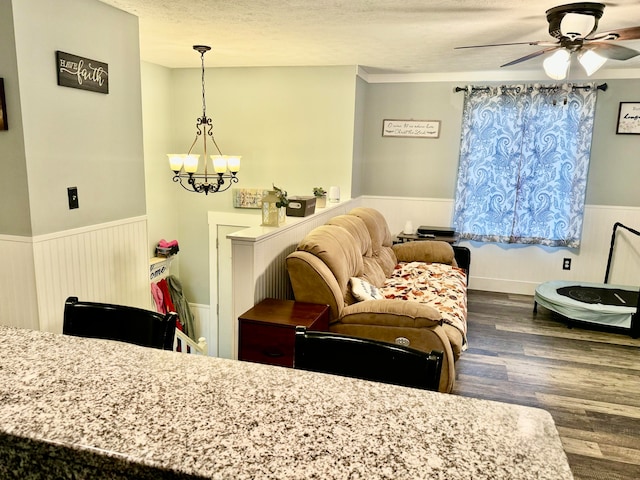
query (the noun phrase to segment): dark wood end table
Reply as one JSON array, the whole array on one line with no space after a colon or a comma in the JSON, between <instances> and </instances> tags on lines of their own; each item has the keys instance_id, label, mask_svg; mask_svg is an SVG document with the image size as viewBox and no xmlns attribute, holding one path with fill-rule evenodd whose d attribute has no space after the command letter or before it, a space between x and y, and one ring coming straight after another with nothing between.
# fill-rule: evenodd
<instances>
[{"instance_id":1,"label":"dark wood end table","mask_svg":"<svg viewBox=\"0 0 640 480\"><path fill-rule=\"evenodd\" d=\"M295 336L295 328L299 325L311 330L328 331L329 325L329 305L316 304L268 298L259 303L239 317L239 360L250 361L280 366L293 367Z\"/></svg>"}]
</instances>

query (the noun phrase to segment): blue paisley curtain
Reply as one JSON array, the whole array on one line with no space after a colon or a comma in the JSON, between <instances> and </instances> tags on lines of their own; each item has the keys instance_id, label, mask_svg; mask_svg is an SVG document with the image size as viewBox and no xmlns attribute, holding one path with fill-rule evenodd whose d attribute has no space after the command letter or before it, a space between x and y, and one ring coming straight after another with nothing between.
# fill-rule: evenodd
<instances>
[{"instance_id":1,"label":"blue paisley curtain","mask_svg":"<svg viewBox=\"0 0 640 480\"><path fill-rule=\"evenodd\" d=\"M515 85L496 87L468 88L465 92L460 156L453 219L454 224L462 239L491 242L533 244L578 248L580 241L597 90L594 84L585 84L580 88L564 85L547 87L539 85Z\"/></svg>"}]
</instances>

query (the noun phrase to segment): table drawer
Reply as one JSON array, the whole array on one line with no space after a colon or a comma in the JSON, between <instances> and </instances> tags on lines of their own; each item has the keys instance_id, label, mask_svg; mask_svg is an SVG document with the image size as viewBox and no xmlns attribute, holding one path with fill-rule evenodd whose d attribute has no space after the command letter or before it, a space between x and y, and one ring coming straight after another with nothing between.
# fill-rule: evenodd
<instances>
[{"instance_id":1,"label":"table drawer","mask_svg":"<svg viewBox=\"0 0 640 480\"><path fill-rule=\"evenodd\" d=\"M245 322L241 322L240 327L240 346L239 359L242 360L284 366L293 367L295 337L295 330L291 328Z\"/></svg>"}]
</instances>

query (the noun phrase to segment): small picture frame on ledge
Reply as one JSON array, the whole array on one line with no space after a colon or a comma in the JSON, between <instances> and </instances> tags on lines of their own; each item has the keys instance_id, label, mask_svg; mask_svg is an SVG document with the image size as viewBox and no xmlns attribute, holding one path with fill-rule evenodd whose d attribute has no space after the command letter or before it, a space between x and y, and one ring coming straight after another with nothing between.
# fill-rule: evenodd
<instances>
[{"instance_id":1,"label":"small picture frame on ledge","mask_svg":"<svg viewBox=\"0 0 640 480\"><path fill-rule=\"evenodd\" d=\"M0 77L0 130L8 130L7 112L6 105L5 93L4 88L4 79Z\"/></svg>"},{"instance_id":2,"label":"small picture frame on ledge","mask_svg":"<svg viewBox=\"0 0 640 480\"><path fill-rule=\"evenodd\" d=\"M640 102L620 102L617 127L616 134L636 134L640 135Z\"/></svg>"},{"instance_id":3,"label":"small picture frame on ledge","mask_svg":"<svg viewBox=\"0 0 640 480\"><path fill-rule=\"evenodd\" d=\"M237 208L258 209L262 209L262 198L267 190L263 189L232 188L233 207Z\"/></svg>"}]
</instances>

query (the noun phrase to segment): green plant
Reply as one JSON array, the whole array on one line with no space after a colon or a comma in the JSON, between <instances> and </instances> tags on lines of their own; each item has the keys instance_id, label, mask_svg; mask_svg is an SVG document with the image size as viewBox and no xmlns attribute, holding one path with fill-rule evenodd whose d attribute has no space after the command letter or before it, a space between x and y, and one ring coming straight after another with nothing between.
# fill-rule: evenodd
<instances>
[{"instance_id":1,"label":"green plant","mask_svg":"<svg viewBox=\"0 0 640 480\"><path fill-rule=\"evenodd\" d=\"M289 200L287 197L287 192L277 187L273 184L272 185L273 189L276 193L276 197L277 196L279 200L275 203L277 208L285 207L289 204Z\"/></svg>"},{"instance_id":2,"label":"green plant","mask_svg":"<svg viewBox=\"0 0 640 480\"><path fill-rule=\"evenodd\" d=\"M325 196L327 192L321 187L315 187L314 186L313 191L314 196L319 197Z\"/></svg>"}]
</instances>

